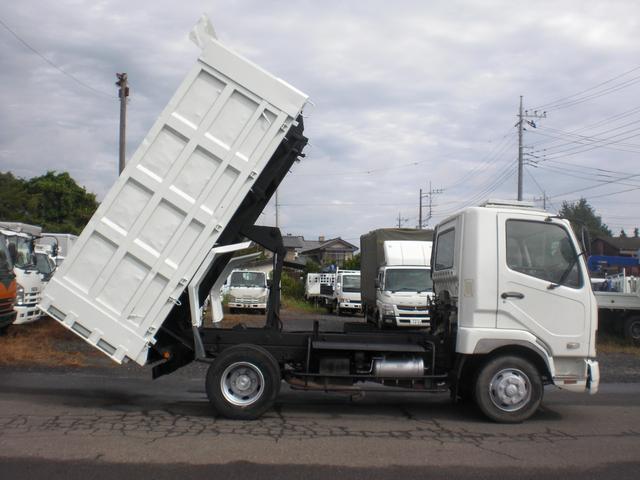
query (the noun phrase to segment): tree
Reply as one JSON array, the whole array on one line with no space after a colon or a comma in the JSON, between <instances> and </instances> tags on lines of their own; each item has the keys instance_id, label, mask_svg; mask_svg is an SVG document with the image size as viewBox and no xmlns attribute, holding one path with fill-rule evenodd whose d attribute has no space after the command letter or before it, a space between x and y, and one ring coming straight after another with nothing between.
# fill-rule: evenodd
<instances>
[{"instance_id":1,"label":"tree","mask_svg":"<svg viewBox=\"0 0 640 480\"><path fill-rule=\"evenodd\" d=\"M579 201L571 203L564 201L558 215L562 217L568 219L571 223L577 236L580 237L580 231L583 225L587 228L591 237L594 238L601 236L612 236L612 232L607 225L603 223L601 218L589 204L585 198L581 198Z\"/></svg>"},{"instance_id":2,"label":"tree","mask_svg":"<svg viewBox=\"0 0 640 480\"><path fill-rule=\"evenodd\" d=\"M638 227L635 227L633 233L634 238L638 238L640 236L640 232Z\"/></svg>"},{"instance_id":3,"label":"tree","mask_svg":"<svg viewBox=\"0 0 640 480\"><path fill-rule=\"evenodd\" d=\"M344 260L343 268L347 270L360 270L360 254L355 254L352 258Z\"/></svg>"},{"instance_id":4,"label":"tree","mask_svg":"<svg viewBox=\"0 0 640 480\"><path fill-rule=\"evenodd\" d=\"M625 228L621 228L621 230L619 236L619 237L623 238L627 238L627 235L624 229Z\"/></svg>"},{"instance_id":5,"label":"tree","mask_svg":"<svg viewBox=\"0 0 640 480\"><path fill-rule=\"evenodd\" d=\"M8 221L17 221L42 226L44 231L63 233L79 234L94 213L98 205L95 194L86 191L84 187L79 186L76 182L67 172L59 173L50 171L44 175L27 180L18 178L9 172L0 174L0 219Z\"/></svg>"}]
</instances>

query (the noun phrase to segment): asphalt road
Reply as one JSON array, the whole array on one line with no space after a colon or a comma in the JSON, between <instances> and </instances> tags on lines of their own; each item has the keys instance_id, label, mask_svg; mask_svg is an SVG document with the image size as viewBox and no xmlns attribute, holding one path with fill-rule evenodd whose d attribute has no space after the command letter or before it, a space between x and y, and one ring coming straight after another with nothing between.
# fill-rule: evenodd
<instances>
[{"instance_id":1,"label":"asphalt road","mask_svg":"<svg viewBox=\"0 0 640 480\"><path fill-rule=\"evenodd\" d=\"M487 422L472 405L450 405L447 396L430 396L422 394L369 394L358 401L344 395L290 391L284 384L275 409L256 422L234 421L216 417L209 407L203 388L204 367L195 365L153 382L145 369L116 368L87 371L0 369L0 478L158 478L302 478L367 479L390 478L537 478L545 477L637 479L640 475L640 383L603 384L600 394L592 396L547 390L542 410L532 419L521 425L500 425Z\"/></svg>"}]
</instances>

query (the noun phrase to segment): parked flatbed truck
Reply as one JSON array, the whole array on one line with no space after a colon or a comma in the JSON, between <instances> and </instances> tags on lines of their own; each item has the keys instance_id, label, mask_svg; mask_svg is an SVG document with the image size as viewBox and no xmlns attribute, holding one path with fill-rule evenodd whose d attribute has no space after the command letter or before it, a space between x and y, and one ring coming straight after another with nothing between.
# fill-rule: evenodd
<instances>
[{"instance_id":1,"label":"parked flatbed truck","mask_svg":"<svg viewBox=\"0 0 640 480\"><path fill-rule=\"evenodd\" d=\"M311 331L285 331L279 316L279 286L285 251L279 229L253 224L306 144L300 113L308 97L225 47L215 39L206 21L201 21L193 35L204 51L82 233L73 251L52 277L39 308L118 362L153 363L154 378L171 372L195 360L211 364L206 375L206 392L216 412L234 419L255 419L272 407L283 381L301 390L364 390L375 384L394 391L451 392L452 398L473 397L487 417L500 422L519 422L533 415L542 400L544 384L553 384L573 391L597 391L599 376L595 353L596 307L579 246L567 222L523 205L489 205L464 210L441 223L435 231L433 273L436 294L429 329L382 330L366 324L347 323L337 332L320 332L317 322ZM200 307L236 251L246 247L247 237L274 252L273 280L264 328L205 328Z\"/></svg>"}]
</instances>

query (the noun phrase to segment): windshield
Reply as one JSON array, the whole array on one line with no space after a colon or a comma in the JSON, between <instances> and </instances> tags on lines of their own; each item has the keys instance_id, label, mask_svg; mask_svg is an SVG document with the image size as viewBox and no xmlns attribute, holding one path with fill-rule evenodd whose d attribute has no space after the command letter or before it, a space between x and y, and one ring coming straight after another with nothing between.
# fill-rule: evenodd
<instances>
[{"instance_id":1,"label":"windshield","mask_svg":"<svg viewBox=\"0 0 640 480\"><path fill-rule=\"evenodd\" d=\"M0 271L5 271L9 270L9 271L13 269L13 263L8 249L6 236L0 234Z\"/></svg>"},{"instance_id":2,"label":"windshield","mask_svg":"<svg viewBox=\"0 0 640 480\"><path fill-rule=\"evenodd\" d=\"M261 272L235 272L231 274L230 287L265 287L265 274Z\"/></svg>"},{"instance_id":3,"label":"windshield","mask_svg":"<svg viewBox=\"0 0 640 480\"><path fill-rule=\"evenodd\" d=\"M31 239L18 236L10 236L8 239L8 248L15 267L24 269L26 268L35 266L35 261Z\"/></svg>"},{"instance_id":4,"label":"windshield","mask_svg":"<svg viewBox=\"0 0 640 480\"><path fill-rule=\"evenodd\" d=\"M342 277L343 284L342 288L343 292L360 292L360 275L346 275Z\"/></svg>"},{"instance_id":5,"label":"windshield","mask_svg":"<svg viewBox=\"0 0 640 480\"><path fill-rule=\"evenodd\" d=\"M44 253L35 253L36 261L36 266L39 272L46 275L50 274L54 270L54 266L48 255Z\"/></svg>"},{"instance_id":6,"label":"windshield","mask_svg":"<svg viewBox=\"0 0 640 480\"><path fill-rule=\"evenodd\" d=\"M433 291L433 285L430 273L430 269L388 269L385 274L385 290L393 292L406 291L416 292Z\"/></svg>"}]
</instances>

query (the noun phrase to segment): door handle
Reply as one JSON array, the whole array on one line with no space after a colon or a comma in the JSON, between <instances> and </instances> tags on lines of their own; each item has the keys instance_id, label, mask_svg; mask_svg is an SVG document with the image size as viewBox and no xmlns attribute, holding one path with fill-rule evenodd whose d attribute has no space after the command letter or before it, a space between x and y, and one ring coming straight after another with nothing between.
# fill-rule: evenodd
<instances>
[{"instance_id":1,"label":"door handle","mask_svg":"<svg viewBox=\"0 0 640 480\"><path fill-rule=\"evenodd\" d=\"M501 294L501 298L504 299L511 298L522 299L524 298L524 294L519 292L504 292Z\"/></svg>"}]
</instances>

